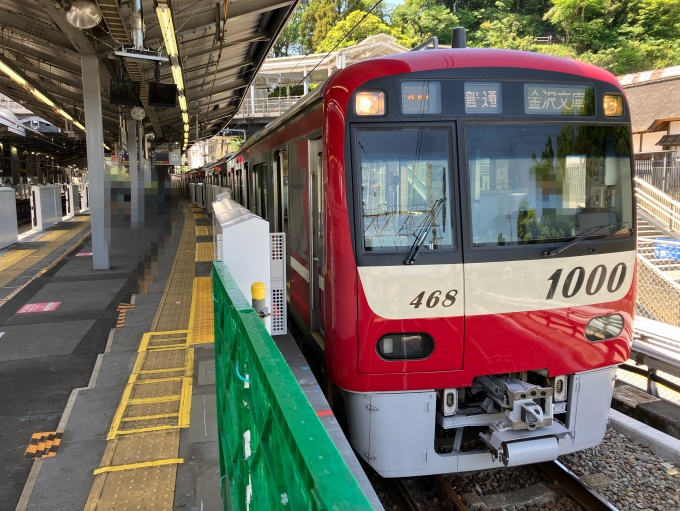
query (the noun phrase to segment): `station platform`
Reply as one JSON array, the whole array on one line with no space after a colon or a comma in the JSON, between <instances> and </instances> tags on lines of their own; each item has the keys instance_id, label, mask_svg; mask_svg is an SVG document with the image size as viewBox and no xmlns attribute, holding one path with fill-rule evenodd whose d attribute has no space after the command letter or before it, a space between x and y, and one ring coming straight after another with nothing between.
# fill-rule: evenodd
<instances>
[{"instance_id":1,"label":"station platform","mask_svg":"<svg viewBox=\"0 0 680 511\"><path fill-rule=\"evenodd\" d=\"M57 509L116 510L133 509L224 510L221 496L213 338L212 243L210 221L202 211L180 202L157 218L147 216L145 230L131 230L114 221L111 231L111 269L92 271L88 216L80 216L42 233L29 233L17 244L0 251L0 348L0 380L5 398L0 405L3 434L0 441L0 510L50 510ZM383 509L294 339L288 335L273 338L334 443L375 509Z\"/></svg>"}]
</instances>

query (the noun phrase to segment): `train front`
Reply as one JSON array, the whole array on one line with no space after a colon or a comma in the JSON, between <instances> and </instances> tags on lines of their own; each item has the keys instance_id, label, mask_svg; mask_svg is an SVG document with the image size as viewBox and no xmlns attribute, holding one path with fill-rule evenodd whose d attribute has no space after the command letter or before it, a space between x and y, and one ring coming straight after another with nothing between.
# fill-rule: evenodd
<instances>
[{"instance_id":1,"label":"train front","mask_svg":"<svg viewBox=\"0 0 680 511\"><path fill-rule=\"evenodd\" d=\"M353 447L380 474L387 477L477 470L544 461L599 444L605 432L617 365L628 359L632 338L635 301L636 250L630 119L623 91L612 75L594 67L548 56L510 51L465 49L418 52L355 64L331 78L324 93L325 243L323 311L327 365L332 381L343 390Z\"/></svg>"}]
</instances>

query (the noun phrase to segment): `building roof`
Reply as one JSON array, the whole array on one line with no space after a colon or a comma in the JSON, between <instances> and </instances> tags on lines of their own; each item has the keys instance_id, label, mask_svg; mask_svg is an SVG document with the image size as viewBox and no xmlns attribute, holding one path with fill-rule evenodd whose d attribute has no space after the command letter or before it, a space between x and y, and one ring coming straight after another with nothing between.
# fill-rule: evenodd
<instances>
[{"instance_id":1,"label":"building roof","mask_svg":"<svg viewBox=\"0 0 680 511\"><path fill-rule=\"evenodd\" d=\"M663 130L666 123L673 120L680 120L680 66L666 68L626 75L618 78L626 93L631 112L632 125L634 133Z\"/></svg>"}]
</instances>

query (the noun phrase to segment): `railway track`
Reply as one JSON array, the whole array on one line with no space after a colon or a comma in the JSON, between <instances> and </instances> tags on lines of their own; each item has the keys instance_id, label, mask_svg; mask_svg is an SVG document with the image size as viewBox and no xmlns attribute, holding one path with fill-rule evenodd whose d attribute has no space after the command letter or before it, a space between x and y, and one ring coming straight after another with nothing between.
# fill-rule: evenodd
<instances>
[{"instance_id":1,"label":"railway track","mask_svg":"<svg viewBox=\"0 0 680 511\"><path fill-rule=\"evenodd\" d=\"M466 504L442 475L418 478L421 489L431 482L432 489L427 494L427 498L422 497L422 491L418 491L419 499L412 493L406 483L410 479L390 479L378 478L379 482L392 499L393 506L385 510L400 511L420 511L424 509L435 510L469 511ZM564 494L586 511L618 511L618 509L597 493L558 460L534 465L537 469L548 477L553 482L553 486L562 490Z\"/></svg>"}]
</instances>

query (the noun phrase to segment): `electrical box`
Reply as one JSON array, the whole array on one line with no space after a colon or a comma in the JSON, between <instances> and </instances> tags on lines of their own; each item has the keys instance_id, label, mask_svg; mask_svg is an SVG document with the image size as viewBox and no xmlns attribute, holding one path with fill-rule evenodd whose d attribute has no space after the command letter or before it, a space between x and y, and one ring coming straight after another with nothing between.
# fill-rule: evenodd
<instances>
[{"instance_id":1,"label":"electrical box","mask_svg":"<svg viewBox=\"0 0 680 511\"><path fill-rule=\"evenodd\" d=\"M265 306L271 314L272 308L272 296L270 254L271 250L270 246L269 223L234 201L227 199L223 199L213 204L213 230L214 242L217 249L214 253L217 259L224 262L239 288L248 302L252 302L251 285L256 282L263 282L266 286ZM269 315L265 320L267 330L272 333L272 319Z\"/></svg>"},{"instance_id":2,"label":"electrical box","mask_svg":"<svg viewBox=\"0 0 680 511\"><path fill-rule=\"evenodd\" d=\"M18 241L18 225L16 205L15 189L8 187L0 187L0 249Z\"/></svg>"},{"instance_id":3,"label":"electrical box","mask_svg":"<svg viewBox=\"0 0 680 511\"><path fill-rule=\"evenodd\" d=\"M33 229L37 231L43 230L62 221L61 188L59 185L33 185L31 188L31 220Z\"/></svg>"}]
</instances>

